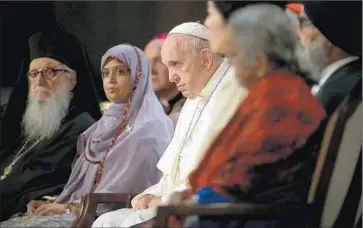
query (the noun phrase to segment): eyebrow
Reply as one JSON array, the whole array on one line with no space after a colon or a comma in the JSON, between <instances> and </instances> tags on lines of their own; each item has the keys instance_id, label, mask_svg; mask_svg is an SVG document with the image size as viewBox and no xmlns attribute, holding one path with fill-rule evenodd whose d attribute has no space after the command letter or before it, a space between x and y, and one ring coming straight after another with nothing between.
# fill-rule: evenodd
<instances>
[{"instance_id":1,"label":"eyebrow","mask_svg":"<svg viewBox=\"0 0 363 228\"><path fill-rule=\"evenodd\" d=\"M121 64L123 65L118 65L110 67L103 67L103 69L111 69L115 68L120 69L129 70L129 67L127 65Z\"/></svg>"},{"instance_id":2,"label":"eyebrow","mask_svg":"<svg viewBox=\"0 0 363 228\"><path fill-rule=\"evenodd\" d=\"M169 64L167 65L176 64L180 62L176 60L170 60L167 62Z\"/></svg>"},{"instance_id":3,"label":"eyebrow","mask_svg":"<svg viewBox=\"0 0 363 228\"><path fill-rule=\"evenodd\" d=\"M33 71L43 69L49 68L48 69L52 68L54 69L65 68L64 65L57 65L59 64L55 65L51 64L52 65L47 65L43 67L39 68L33 68L29 67L29 71Z\"/></svg>"}]
</instances>

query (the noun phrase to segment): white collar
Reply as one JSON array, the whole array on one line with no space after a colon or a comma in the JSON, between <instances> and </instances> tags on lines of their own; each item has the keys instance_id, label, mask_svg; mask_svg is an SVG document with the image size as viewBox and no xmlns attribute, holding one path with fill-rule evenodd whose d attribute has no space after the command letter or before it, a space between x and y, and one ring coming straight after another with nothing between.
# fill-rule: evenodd
<instances>
[{"instance_id":1,"label":"white collar","mask_svg":"<svg viewBox=\"0 0 363 228\"><path fill-rule=\"evenodd\" d=\"M226 58L224 58L222 62L212 76L203 89L198 97L206 99L209 99L216 87L219 83L223 77L226 73L229 68L231 67Z\"/></svg>"},{"instance_id":2,"label":"white collar","mask_svg":"<svg viewBox=\"0 0 363 228\"><path fill-rule=\"evenodd\" d=\"M345 58L344 58L334 62L330 64L323 70L321 74L322 76L318 84L319 85L313 86L312 91L315 95L325 83L330 77L330 76L334 74L334 72L351 62L355 61L356 60L360 58L357 56L350 56Z\"/></svg>"}]
</instances>

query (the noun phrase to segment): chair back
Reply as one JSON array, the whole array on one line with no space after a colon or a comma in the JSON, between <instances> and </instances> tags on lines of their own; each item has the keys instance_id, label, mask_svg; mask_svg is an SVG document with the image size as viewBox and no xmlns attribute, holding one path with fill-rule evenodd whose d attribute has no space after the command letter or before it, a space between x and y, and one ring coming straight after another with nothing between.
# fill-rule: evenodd
<instances>
[{"instance_id":1,"label":"chair back","mask_svg":"<svg viewBox=\"0 0 363 228\"><path fill-rule=\"evenodd\" d=\"M360 203L362 188L362 174L361 170L362 166L361 160L362 152L362 98L361 79L352 91L345 98L329 119L325 131L312 180L308 198L308 203L312 205L314 211L312 221L314 225L319 224L320 227L352 227L358 223L360 217L356 213L361 214L361 208Z\"/></svg>"}]
</instances>

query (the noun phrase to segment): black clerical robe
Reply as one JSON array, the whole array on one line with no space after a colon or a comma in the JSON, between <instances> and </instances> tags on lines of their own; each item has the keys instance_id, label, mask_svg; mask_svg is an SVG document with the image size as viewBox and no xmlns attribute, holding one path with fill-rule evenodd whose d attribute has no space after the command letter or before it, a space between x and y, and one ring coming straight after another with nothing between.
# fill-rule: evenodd
<instances>
[{"instance_id":1,"label":"black clerical robe","mask_svg":"<svg viewBox=\"0 0 363 228\"><path fill-rule=\"evenodd\" d=\"M17 163L8 177L0 182L0 220L4 221L17 212L25 212L27 203L32 200L39 199L46 195L56 195L60 193L67 182L71 172L72 163L76 155L77 139L80 134L92 125L95 121L86 111L71 118L66 118L58 132L51 139L42 141L21 159ZM12 147L0 153L0 175L2 175L5 167L9 165L12 160L23 143L24 140L19 139Z\"/></svg>"}]
</instances>

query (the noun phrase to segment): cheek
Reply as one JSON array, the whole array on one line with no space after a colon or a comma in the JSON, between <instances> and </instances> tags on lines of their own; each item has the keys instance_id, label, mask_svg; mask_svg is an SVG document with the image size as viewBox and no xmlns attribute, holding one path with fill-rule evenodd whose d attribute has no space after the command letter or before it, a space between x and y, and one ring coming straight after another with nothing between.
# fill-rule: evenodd
<instances>
[{"instance_id":1,"label":"cheek","mask_svg":"<svg viewBox=\"0 0 363 228\"><path fill-rule=\"evenodd\" d=\"M313 30L315 29L309 28L302 28L304 29L299 29L298 31L301 44L306 47L307 46L311 43L317 39L318 35L316 31Z\"/></svg>"},{"instance_id":2,"label":"cheek","mask_svg":"<svg viewBox=\"0 0 363 228\"><path fill-rule=\"evenodd\" d=\"M226 30L225 25L220 22L216 20L215 21L212 26L208 27L210 28L211 42L211 43L214 47L215 48L221 48L218 46L220 46L226 43L228 39L228 38L226 35ZM221 50L215 50L213 51L219 52L223 51Z\"/></svg>"},{"instance_id":3,"label":"cheek","mask_svg":"<svg viewBox=\"0 0 363 228\"><path fill-rule=\"evenodd\" d=\"M205 26L209 28L210 30L213 26L213 17L209 14L208 14L204 22Z\"/></svg>"},{"instance_id":4,"label":"cheek","mask_svg":"<svg viewBox=\"0 0 363 228\"><path fill-rule=\"evenodd\" d=\"M108 79L106 78L102 78L103 86L104 90L108 82Z\"/></svg>"},{"instance_id":5,"label":"cheek","mask_svg":"<svg viewBox=\"0 0 363 228\"><path fill-rule=\"evenodd\" d=\"M164 81L168 83L169 83L169 72L167 68L165 67L166 68L162 69L161 74L163 82Z\"/></svg>"},{"instance_id":6,"label":"cheek","mask_svg":"<svg viewBox=\"0 0 363 228\"><path fill-rule=\"evenodd\" d=\"M212 38L216 38L217 35L218 37L218 24L216 20L212 18L211 17L211 21L210 19L208 24L210 25L206 26L209 28L210 33L215 37Z\"/></svg>"},{"instance_id":7,"label":"cheek","mask_svg":"<svg viewBox=\"0 0 363 228\"><path fill-rule=\"evenodd\" d=\"M61 86L64 82L66 80L60 80L59 78L53 81L48 82L47 85L48 85L50 90L54 92L58 92L61 88Z\"/></svg>"},{"instance_id":8,"label":"cheek","mask_svg":"<svg viewBox=\"0 0 363 228\"><path fill-rule=\"evenodd\" d=\"M189 81L189 75L187 71L181 70L177 70L179 71L175 71L175 74L179 77L180 81L180 82L184 83L188 83Z\"/></svg>"},{"instance_id":9,"label":"cheek","mask_svg":"<svg viewBox=\"0 0 363 228\"><path fill-rule=\"evenodd\" d=\"M118 84L120 89L120 93L124 94L128 94L131 90L131 86L130 79L129 77L125 77L121 78L118 82Z\"/></svg>"},{"instance_id":10,"label":"cheek","mask_svg":"<svg viewBox=\"0 0 363 228\"><path fill-rule=\"evenodd\" d=\"M225 42L226 41L226 37L224 29L221 27L216 27L211 30L211 31L213 39L213 42L216 44L221 44Z\"/></svg>"},{"instance_id":11,"label":"cheek","mask_svg":"<svg viewBox=\"0 0 363 228\"><path fill-rule=\"evenodd\" d=\"M155 68L158 73L161 77L165 77L165 74L167 77L169 70L168 72L168 68L164 65L161 65L161 64L155 67Z\"/></svg>"}]
</instances>

